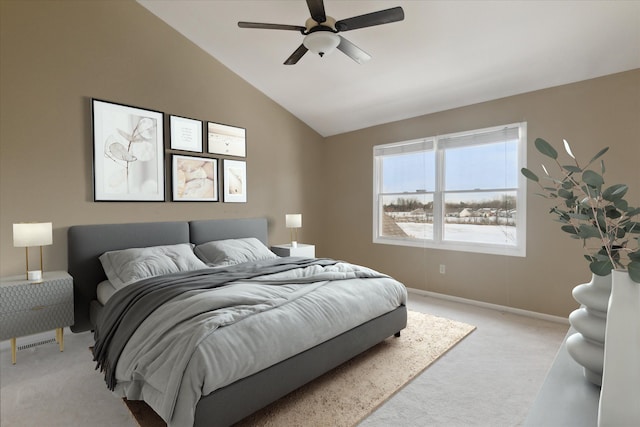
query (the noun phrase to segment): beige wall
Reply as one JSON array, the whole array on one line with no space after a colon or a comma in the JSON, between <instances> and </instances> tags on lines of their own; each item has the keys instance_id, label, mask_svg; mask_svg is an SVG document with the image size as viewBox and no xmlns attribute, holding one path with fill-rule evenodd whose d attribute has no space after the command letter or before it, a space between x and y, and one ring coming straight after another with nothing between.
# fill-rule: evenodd
<instances>
[{"instance_id":1,"label":"beige wall","mask_svg":"<svg viewBox=\"0 0 640 427\"><path fill-rule=\"evenodd\" d=\"M283 214L302 211L305 223L299 240L316 243L319 254L366 264L395 276L411 287L546 313L566 316L576 305L569 294L572 286L590 277L577 242L560 234L542 199L529 195L527 258L507 257L372 244L372 145L522 121L528 121L530 166L543 161L531 144L538 135L556 143L566 137L584 158L605 145L613 147L607 155L608 181L631 183L630 201L640 206L640 70L540 91L407 120L324 139L133 1L66 2L1 0L0 13L0 275L20 273L24 267L24 250L12 247L12 223L24 221L53 221L55 245L45 247L45 269L66 269L66 228L74 224L265 216L269 219L271 243L288 241ZM94 203L92 192L92 147L90 97L158 110L166 113L246 127L248 134L248 203ZM438 264L447 265L447 275L438 274Z\"/></svg>"},{"instance_id":2,"label":"beige wall","mask_svg":"<svg viewBox=\"0 0 640 427\"><path fill-rule=\"evenodd\" d=\"M332 173L326 177L331 202L324 211L326 218L324 241L331 256L373 266L400 279L409 287L561 316L565 316L577 306L570 293L573 286L589 279L588 265L583 258L580 243L567 237L547 213L550 206L545 199L534 196L535 186L529 186L527 213L527 257L522 258L372 244L372 149L374 145L523 121L528 123L528 164L537 171L544 158L534 149L533 142L537 136L558 144L565 138L571 143L574 153L587 161L604 146L612 147L606 157L607 183L626 183L633 187L627 198L634 206L640 205L640 70L629 72L507 98L388 124L328 138L326 142L327 162L332 165ZM446 275L439 274L439 264L446 264Z\"/></svg>"},{"instance_id":3,"label":"beige wall","mask_svg":"<svg viewBox=\"0 0 640 427\"><path fill-rule=\"evenodd\" d=\"M290 238L284 224L284 213L303 212L305 225L299 238L309 241L317 240L312 224L319 224L321 204L318 188L323 138L135 2L131 1L58 2L48 1L3 1L0 7L0 260L0 275L17 274L24 270L24 249L12 247L12 222L52 221L54 225L54 246L44 247L45 269L66 269L66 230L69 225L78 224L267 216L270 224L270 242L286 242ZM247 129L248 204L205 203L93 203L92 182L92 141L90 107L90 97L162 111L166 113L240 126ZM37 264L37 249L31 258Z\"/></svg>"}]
</instances>

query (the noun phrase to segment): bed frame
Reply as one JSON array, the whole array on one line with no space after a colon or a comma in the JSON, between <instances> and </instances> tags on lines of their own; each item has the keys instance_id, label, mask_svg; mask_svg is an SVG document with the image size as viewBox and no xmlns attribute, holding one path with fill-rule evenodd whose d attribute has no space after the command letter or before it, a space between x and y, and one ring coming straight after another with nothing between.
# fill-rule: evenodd
<instances>
[{"instance_id":1,"label":"bed frame","mask_svg":"<svg viewBox=\"0 0 640 427\"><path fill-rule=\"evenodd\" d=\"M259 372L215 391L201 398L196 407L194 426L229 426L350 359L392 335L399 336L400 331L406 327L407 313L405 306L401 306L392 311L369 321L338 336ZM93 330L96 317L101 308L96 295L97 284L106 278L98 257L106 251L130 248L185 243L201 244L209 241L236 238L256 237L267 245L268 235L266 218L253 218L146 223L110 224L71 226L68 231L68 271L74 279L74 325L70 328L74 332Z\"/></svg>"}]
</instances>

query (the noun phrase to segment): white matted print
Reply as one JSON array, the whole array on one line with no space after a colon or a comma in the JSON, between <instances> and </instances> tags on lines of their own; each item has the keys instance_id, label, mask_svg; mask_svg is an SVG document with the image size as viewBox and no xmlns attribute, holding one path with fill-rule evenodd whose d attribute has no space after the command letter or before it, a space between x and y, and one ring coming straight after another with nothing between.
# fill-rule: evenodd
<instances>
[{"instance_id":1,"label":"white matted print","mask_svg":"<svg viewBox=\"0 0 640 427\"><path fill-rule=\"evenodd\" d=\"M237 203L242 203L247 201L246 162L244 161L230 160L223 160L224 170L224 202Z\"/></svg>"},{"instance_id":2,"label":"white matted print","mask_svg":"<svg viewBox=\"0 0 640 427\"><path fill-rule=\"evenodd\" d=\"M170 136L171 134L170 148L174 150L180 150L196 152L203 152L203 121L170 115Z\"/></svg>"},{"instance_id":3,"label":"white matted print","mask_svg":"<svg viewBox=\"0 0 640 427\"><path fill-rule=\"evenodd\" d=\"M207 123L208 140L208 153L241 157L246 157L246 129L210 122Z\"/></svg>"},{"instance_id":4,"label":"white matted print","mask_svg":"<svg viewBox=\"0 0 640 427\"><path fill-rule=\"evenodd\" d=\"M218 159L190 156L172 155L172 195L173 201L218 201Z\"/></svg>"},{"instance_id":5,"label":"white matted print","mask_svg":"<svg viewBox=\"0 0 640 427\"><path fill-rule=\"evenodd\" d=\"M92 107L94 154L94 201L165 201L165 193L163 129L163 113L149 110L92 99Z\"/></svg>"}]
</instances>

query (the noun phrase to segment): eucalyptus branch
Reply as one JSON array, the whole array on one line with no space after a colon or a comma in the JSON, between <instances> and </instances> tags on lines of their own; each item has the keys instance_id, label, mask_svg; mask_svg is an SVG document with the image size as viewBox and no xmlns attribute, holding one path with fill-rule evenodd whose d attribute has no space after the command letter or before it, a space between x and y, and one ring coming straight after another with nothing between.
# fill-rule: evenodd
<instances>
[{"instance_id":1,"label":"eucalyptus branch","mask_svg":"<svg viewBox=\"0 0 640 427\"><path fill-rule=\"evenodd\" d=\"M563 140L566 153L572 158L574 164L564 165L558 160L558 152L548 143L539 137L534 143L539 152L553 160L560 172L560 179L553 177L543 163L542 168L547 178L553 185L549 187L543 185L536 174L527 168L521 170L522 174L528 179L537 183L542 191L542 196L548 199L564 200L564 207L558 203L549 211L558 216L558 220L564 224L561 229L572 237L583 241L583 247L587 254L585 258L590 262L590 269L594 274L607 275L614 268L627 269L632 280L640 283L640 237L631 239L626 235L630 233L640 233L640 222L633 222L633 217L640 214L640 208L630 207L624 197L628 189L627 185L617 184L604 188L605 164L601 160L601 173L588 169L593 163L608 151L608 147L601 150L582 168L574 155L567 141ZM597 239L600 243L598 248L591 249L588 244L589 239ZM630 239L634 242L635 249L628 246Z\"/></svg>"}]
</instances>

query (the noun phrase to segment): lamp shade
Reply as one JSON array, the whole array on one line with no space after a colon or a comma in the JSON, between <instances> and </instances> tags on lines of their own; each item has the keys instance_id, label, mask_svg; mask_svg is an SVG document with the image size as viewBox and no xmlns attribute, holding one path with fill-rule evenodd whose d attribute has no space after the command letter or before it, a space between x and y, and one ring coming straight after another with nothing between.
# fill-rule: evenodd
<instances>
[{"instance_id":1,"label":"lamp shade","mask_svg":"<svg viewBox=\"0 0 640 427\"><path fill-rule=\"evenodd\" d=\"M14 247L22 247L39 246L52 245L52 225L51 221L46 223L23 223L13 224L13 243Z\"/></svg>"},{"instance_id":2,"label":"lamp shade","mask_svg":"<svg viewBox=\"0 0 640 427\"><path fill-rule=\"evenodd\" d=\"M300 228L302 225L302 214L286 214L286 227L289 228Z\"/></svg>"},{"instance_id":3,"label":"lamp shade","mask_svg":"<svg viewBox=\"0 0 640 427\"><path fill-rule=\"evenodd\" d=\"M321 57L332 52L340 43L340 37L335 33L328 31L317 31L307 35L303 40L304 46L313 53L317 54Z\"/></svg>"}]
</instances>

